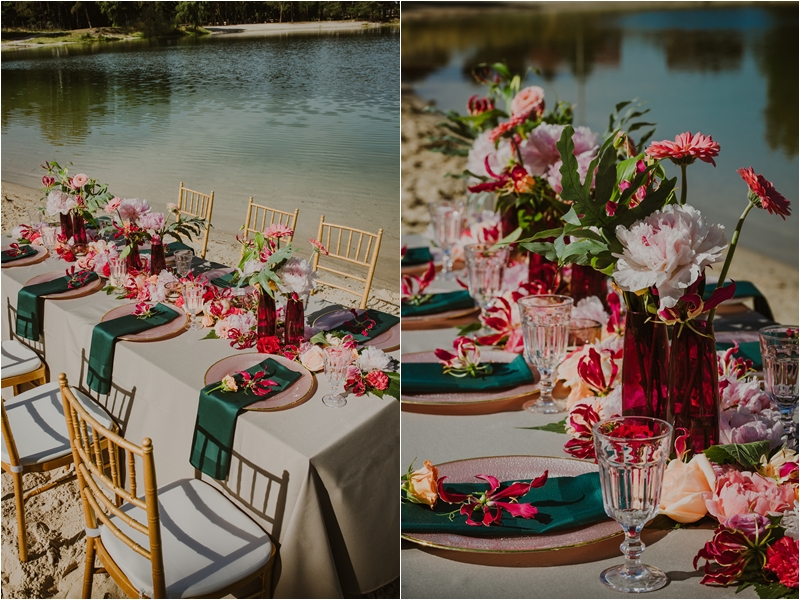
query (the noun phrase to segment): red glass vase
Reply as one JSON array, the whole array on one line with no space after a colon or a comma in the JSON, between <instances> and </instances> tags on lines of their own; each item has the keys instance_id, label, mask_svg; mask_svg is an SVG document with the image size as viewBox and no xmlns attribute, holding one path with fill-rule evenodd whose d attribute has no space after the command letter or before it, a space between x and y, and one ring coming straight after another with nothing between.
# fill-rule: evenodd
<instances>
[{"instance_id":1,"label":"red glass vase","mask_svg":"<svg viewBox=\"0 0 800 600\"><path fill-rule=\"evenodd\" d=\"M305 328L304 311L303 301L296 294L292 294L287 300L284 318L284 336L285 344L298 345L303 341Z\"/></svg>"},{"instance_id":2,"label":"red glass vase","mask_svg":"<svg viewBox=\"0 0 800 600\"><path fill-rule=\"evenodd\" d=\"M62 235L65 236L65 241L69 241L69 239L73 237L73 222L71 212L66 214L60 214L61 232Z\"/></svg>"},{"instance_id":3,"label":"red glass vase","mask_svg":"<svg viewBox=\"0 0 800 600\"><path fill-rule=\"evenodd\" d=\"M153 238L151 239L150 262L150 275L158 275L161 271L166 269L166 262L164 246L161 240Z\"/></svg>"},{"instance_id":4,"label":"red glass vase","mask_svg":"<svg viewBox=\"0 0 800 600\"><path fill-rule=\"evenodd\" d=\"M674 326L672 340L669 375L669 398L667 420L673 423L677 434L678 428L685 428L689 433L688 447L696 454L719 442L719 404L718 367L713 326L705 321L692 321L690 326Z\"/></svg>"},{"instance_id":5,"label":"red glass vase","mask_svg":"<svg viewBox=\"0 0 800 600\"><path fill-rule=\"evenodd\" d=\"M652 321L649 314L629 310L626 315L622 371L622 406L623 416L642 416L667 419L668 389L668 369L670 353L668 344L667 329L665 324Z\"/></svg>"},{"instance_id":6,"label":"red glass vase","mask_svg":"<svg viewBox=\"0 0 800 600\"><path fill-rule=\"evenodd\" d=\"M530 252L529 257L529 264L528 279L530 283L540 282L548 292L552 293L556 292L557 284L558 266L556 262L550 261L542 255Z\"/></svg>"},{"instance_id":7,"label":"red glass vase","mask_svg":"<svg viewBox=\"0 0 800 600\"><path fill-rule=\"evenodd\" d=\"M73 230L72 228L73 246L77 252L85 251L88 243L85 220L82 216L76 212L73 215Z\"/></svg>"},{"instance_id":8,"label":"red glass vase","mask_svg":"<svg viewBox=\"0 0 800 600\"><path fill-rule=\"evenodd\" d=\"M257 338L260 340L267 337L272 337L276 336L277 328L277 311L275 301L273 297L263 290L259 288L258 295L257 318Z\"/></svg>"},{"instance_id":9,"label":"red glass vase","mask_svg":"<svg viewBox=\"0 0 800 600\"><path fill-rule=\"evenodd\" d=\"M596 270L590 266L586 266L571 264L571 270L570 291L569 295L577 303L578 301L588 297L597 296L605 305L608 292L606 281L606 275Z\"/></svg>"},{"instance_id":10,"label":"red glass vase","mask_svg":"<svg viewBox=\"0 0 800 600\"><path fill-rule=\"evenodd\" d=\"M139 247L138 243L128 240L125 244L131 249L126 257L127 271L141 271L143 266L139 251Z\"/></svg>"}]
</instances>

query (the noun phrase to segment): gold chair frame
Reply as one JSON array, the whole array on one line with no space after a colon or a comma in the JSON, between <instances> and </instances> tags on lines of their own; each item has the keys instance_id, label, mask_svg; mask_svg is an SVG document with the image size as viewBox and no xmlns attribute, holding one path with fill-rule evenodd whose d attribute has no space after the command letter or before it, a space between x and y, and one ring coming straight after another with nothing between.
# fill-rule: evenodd
<instances>
[{"instance_id":1,"label":"gold chair frame","mask_svg":"<svg viewBox=\"0 0 800 600\"><path fill-rule=\"evenodd\" d=\"M66 375L62 373L59 377L70 442L72 448L79 490L83 506L87 530L98 530L98 520L127 546L151 562L154 598L166 598L166 587L162 548L155 465L151 438L144 438L141 447L127 440L116 432L104 428L81 406L68 386ZM87 537L83 597L91 598L96 556L105 570L130 598L142 597L140 592L127 577L105 548L100 536ZM220 598L243 585L261 579L261 588L253 597L265 598L271 586L271 577L275 554L274 543L271 556L263 569L207 596L211 598ZM109 517L109 512L149 538L149 548L144 548L115 526ZM147 522L141 523L120 509L123 501L135 505L146 512ZM144 501L137 496L136 481L136 456L141 460L144 489ZM108 450L110 476L106 474L98 441L100 435L108 445ZM124 487L120 473L120 466L125 463L129 490Z\"/></svg>"},{"instance_id":2,"label":"gold chair frame","mask_svg":"<svg viewBox=\"0 0 800 600\"><path fill-rule=\"evenodd\" d=\"M9 387L13 387L14 395L20 394L20 386L26 383L34 383L34 385L42 385L47 383L47 366L45 361L42 357L40 353L26 345L30 349L39 356L42 364L36 369L20 375L0 379L0 387L4 388ZM16 333L12 332L11 339L23 344Z\"/></svg>"},{"instance_id":3,"label":"gold chair frame","mask_svg":"<svg viewBox=\"0 0 800 600\"><path fill-rule=\"evenodd\" d=\"M244 234L247 238L252 233L262 233L270 225L276 223L284 225L294 230L298 219L299 209L295 209L293 213L279 210L263 205L258 204L253 201L253 197L249 197L249 201L244 228ZM290 243L293 239L293 235L284 239ZM244 253L244 246L242 250L242 256Z\"/></svg>"},{"instance_id":4,"label":"gold chair frame","mask_svg":"<svg viewBox=\"0 0 800 600\"><path fill-rule=\"evenodd\" d=\"M184 187L184 183L180 181L178 208L182 214L186 214L203 219L206 223L206 227L203 235L200 257L205 258L209 239L214 198L214 190L209 194L205 194Z\"/></svg>"},{"instance_id":5,"label":"gold chair frame","mask_svg":"<svg viewBox=\"0 0 800 600\"><path fill-rule=\"evenodd\" d=\"M367 268L367 277L362 277L319 264L321 254L315 252L312 261L312 269L317 272L321 270L346 278L355 280L364 284L363 294L347 287L330 281L317 280L321 284L341 290L361 298L359 308L366 308L383 234L383 228L379 229L377 234L346 226L326 223L324 215L321 215L317 239L324 245L328 252L328 258L337 259L352 265Z\"/></svg>"}]
</instances>

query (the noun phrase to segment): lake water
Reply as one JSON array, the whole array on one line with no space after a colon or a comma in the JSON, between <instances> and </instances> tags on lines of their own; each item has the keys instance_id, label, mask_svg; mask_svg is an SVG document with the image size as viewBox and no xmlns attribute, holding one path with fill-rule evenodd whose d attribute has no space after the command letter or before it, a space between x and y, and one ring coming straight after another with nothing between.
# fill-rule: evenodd
<instances>
[{"instance_id":1,"label":"lake water","mask_svg":"<svg viewBox=\"0 0 800 600\"><path fill-rule=\"evenodd\" d=\"M529 74L525 84L543 86L550 107L558 97L576 103L575 122L601 134L607 127L609 114L617 102L638 97L652 110L647 119L658 124L654 140L670 139L687 130L711 135L722 146L716 167L698 162L688 169L688 201L702 210L709 220L725 224L729 238L746 203L746 186L734 170L749 166L761 173L792 203L793 215L785 221L764 211L751 212L742 235L742 245L788 264L798 265L798 5L781 6L749 6L714 9L593 13L523 10L495 10L478 13L404 13L402 37L402 77L424 100L434 99L439 107L464 112L467 98L486 89L472 81L470 68L482 62L508 61L513 71L522 73L529 67L540 68L541 76ZM679 169L670 165L671 176L679 175Z\"/></svg>"},{"instance_id":2,"label":"lake water","mask_svg":"<svg viewBox=\"0 0 800 600\"><path fill-rule=\"evenodd\" d=\"M216 191L212 222L219 231L235 233L244 221L248 197L275 208L292 211L300 207L296 245L311 250L304 240L316 236L321 213L327 221L384 233L376 284L396 290L399 270L399 31L395 28L321 34L301 34L263 37L213 35L198 39L50 47L2 52L2 179L39 188L43 161L74 162L73 173L82 172L111 184L109 189L119 196L145 198L157 207L176 200L179 183L203 192Z\"/></svg>"}]
</instances>

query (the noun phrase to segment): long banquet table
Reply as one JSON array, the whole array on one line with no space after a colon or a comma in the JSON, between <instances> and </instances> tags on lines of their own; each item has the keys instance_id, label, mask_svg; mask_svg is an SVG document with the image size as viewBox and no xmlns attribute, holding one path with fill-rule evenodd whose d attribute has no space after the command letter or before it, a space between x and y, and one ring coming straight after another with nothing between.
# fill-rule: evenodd
<instances>
[{"instance_id":1,"label":"long banquet table","mask_svg":"<svg viewBox=\"0 0 800 600\"><path fill-rule=\"evenodd\" d=\"M399 408L396 399L349 395L346 407L336 410L323 405L320 397L330 389L324 377L318 377L316 394L301 405L280 412L245 412L238 417L230 475L226 482L216 482L203 475L250 515L278 542L279 551L273 577L274 597L339 597L370 592L399 576L399 550L396 536L400 526L396 487L399 458ZM200 389L207 369L220 359L248 350L235 350L224 340L201 340L207 331L188 331L172 339L151 343L117 342L112 393L99 399L118 420L126 437L139 444L145 436L153 440L158 482L162 486L176 479L197 477L189 457ZM42 350L53 380L63 371L74 386L84 381L93 328L107 311L126 302L99 291L85 298L45 302ZM60 260L56 263L41 262L32 266L2 268L2 294L4 298L3 340L9 338L19 289L35 275L67 268L68 264ZM325 307L326 303L312 299L308 315Z\"/></svg>"},{"instance_id":2,"label":"long banquet table","mask_svg":"<svg viewBox=\"0 0 800 600\"><path fill-rule=\"evenodd\" d=\"M609 541L591 544L582 548L537 553L494 555L426 548L404 539L401 548L401 594L403 598L461 598L465 597L548 598L621 598L630 596L612 591L600 583L599 574L606 568L623 562L618 545L623 541L620 528L620 536ZM563 434L524 429L562 420L566 414L544 415L518 410L488 414L422 414L406 404L401 415L402 436L401 467L403 473L413 460L418 468L424 460L430 460L434 465L457 460L482 457L525 455L569 458L562 448L568 438ZM712 536L712 530L706 527L690 527L669 532L646 529L643 538L648 546L643 555L643 562L659 567L669 575L670 582L664 589L646 595L655 598L734 598L735 587L723 588L699 585L702 573L691 566L694 556ZM459 333L455 327L418 330L404 327L402 354L447 348ZM456 290L456 284L435 282L430 292ZM756 594L750 588L735 597L756 598ZM420 239L415 235L407 242L411 248Z\"/></svg>"}]
</instances>

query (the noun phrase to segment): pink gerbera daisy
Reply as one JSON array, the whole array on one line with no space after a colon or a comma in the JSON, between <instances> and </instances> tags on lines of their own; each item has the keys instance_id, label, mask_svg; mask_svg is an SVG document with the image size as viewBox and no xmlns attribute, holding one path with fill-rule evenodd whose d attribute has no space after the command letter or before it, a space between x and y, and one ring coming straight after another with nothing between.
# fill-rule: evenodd
<instances>
[{"instance_id":1,"label":"pink gerbera daisy","mask_svg":"<svg viewBox=\"0 0 800 600\"><path fill-rule=\"evenodd\" d=\"M790 215L790 204L788 200L774 188L773 184L769 181L761 174L756 175L752 167L738 169L737 172L747 184L751 193L749 196L752 201L771 214L776 214L780 216L785 220L785 217Z\"/></svg>"},{"instance_id":2,"label":"pink gerbera daisy","mask_svg":"<svg viewBox=\"0 0 800 600\"><path fill-rule=\"evenodd\" d=\"M309 243L314 247L315 251L319 252L324 255L328 255L329 254L327 250L324 245L320 242L313 238L309 238Z\"/></svg>"},{"instance_id":3,"label":"pink gerbera daisy","mask_svg":"<svg viewBox=\"0 0 800 600\"><path fill-rule=\"evenodd\" d=\"M712 136L707 136L698 132L693 136L690 131L676 136L675 141L665 140L657 142L652 142L646 151L647 155L657 159L670 158L675 164L684 165L692 164L697 159L716 166L713 158L719 154L720 148L719 144L713 141Z\"/></svg>"},{"instance_id":4,"label":"pink gerbera daisy","mask_svg":"<svg viewBox=\"0 0 800 600\"><path fill-rule=\"evenodd\" d=\"M279 223L272 223L264 232L264 236L274 238L282 238L291 237L293 234L293 230L287 226Z\"/></svg>"}]
</instances>

